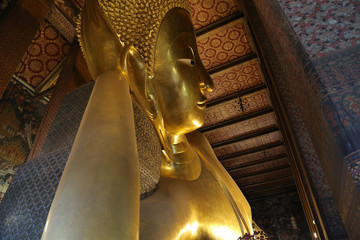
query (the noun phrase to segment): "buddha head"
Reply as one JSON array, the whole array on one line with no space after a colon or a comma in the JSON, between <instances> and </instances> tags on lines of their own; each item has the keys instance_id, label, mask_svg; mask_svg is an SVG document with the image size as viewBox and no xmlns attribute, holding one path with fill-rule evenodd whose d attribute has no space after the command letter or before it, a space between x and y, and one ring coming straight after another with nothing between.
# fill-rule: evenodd
<instances>
[{"instance_id":1,"label":"buddha head","mask_svg":"<svg viewBox=\"0 0 360 240\"><path fill-rule=\"evenodd\" d=\"M84 7L82 18L89 17L86 21L82 22L80 35L86 60L94 79L98 73L110 68L118 68L127 76L131 90L140 104L152 120L160 136L163 145L167 145L166 141L167 135L180 136L195 130L202 126L204 122L204 114L206 99L205 93L212 91L213 84L198 55L195 34L189 12L189 7L186 0L166 0L162 1L154 0L143 1L137 0L117 0L113 1L99 0L89 0L84 4L93 4ZM100 49L98 55L94 55L94 48ZM94 25L97 30L89 31ZM99 58L105 58L102 62ZM105 57L104 52L108 52Z\"/></svg>"}]
</instances>

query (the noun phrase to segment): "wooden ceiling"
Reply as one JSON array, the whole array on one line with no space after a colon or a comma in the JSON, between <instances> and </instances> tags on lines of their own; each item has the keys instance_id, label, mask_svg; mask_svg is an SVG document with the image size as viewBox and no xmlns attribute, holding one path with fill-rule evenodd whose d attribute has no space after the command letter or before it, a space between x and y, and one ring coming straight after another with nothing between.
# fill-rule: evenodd
<instances>
[{"instance_id":1,"label":"wooden ceiling","mask_svg":"<svg viewBox=\"0 0 360 240\"><path fill-rule=\"evenodd\" d=\"M277 115L272 106L272 99L267 88L265 77L253 38L250 34L249 26L236 0L190 0L193 12L192 18L196 32L200 57L214 82L215 90L207 95L208 99L204 125L200 130L206 136L219 160L235 181L248 199L253 199L265 196L296 190L282 136L277 123Z\"/></svg>"},{"instance_id":2,"label":"wooden ceiling","mask_svg":"<svg viewBox=\"0 0 360 240\"><path fill-rule=\"evenodd\" d=\"M219 160L235 181L249 200L265 196L296 190L282 136L278 126L277 115L272 106L272 101L262 69L262 64L258 56L255 42L250 34L249 27L243 13L239 7L237 0L190 0L193 15L192 19L195 27L200 57L214 82L215 90L207 95L208 99L204 125L200 130L207 137ZM56 67L61 65L62 60L69 50L69 36L74 35L75 20L82 0L59 0L54 2L56 6L47 21L43 24L15 74L16 79L23 79L30 87L35 89L39 87L49 75L54 74ZM81 56L75 70L82 83L91 80ZM53 22L58 24L54 29ZM59 30L62 34L58 34L55 29ZM62 53L56 55L54 51Z\"/></svg>"}]
</instances>

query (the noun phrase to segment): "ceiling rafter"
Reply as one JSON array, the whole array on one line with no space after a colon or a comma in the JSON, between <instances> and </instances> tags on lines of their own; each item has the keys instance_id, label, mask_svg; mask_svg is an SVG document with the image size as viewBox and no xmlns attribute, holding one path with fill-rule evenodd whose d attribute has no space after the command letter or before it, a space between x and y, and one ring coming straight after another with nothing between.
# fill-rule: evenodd
<instances>
[{"instance_id":1,"label":"ceiling rafter","mask_svg":"<svg viewBox=\"0 0 360 240\"><path fill-rule=\"evenodd\" d=\"M283 153L283 154L273 156L269 157L264 156L264 158L257 160L249 162L236 165L226 169L229 173L233 171L233 170L237 170L242 168L251 167L264 164L264 163L268 163L274 161L287 157L287 155Z\"/></svg>"},{"instance_id":2,"label":"ceiling rafter","mask_svg":"<svg viewBox=\"0 0 360 240\"><path fill-rule=\"evenodd\" d=\"M244 15L242 12L238 11L236 12L231 14L215 22L209 24L197 30L196 31L195 33L197 38L213 30L223 26L229 23L244 17Z\"/></svg>"}]
</instances>

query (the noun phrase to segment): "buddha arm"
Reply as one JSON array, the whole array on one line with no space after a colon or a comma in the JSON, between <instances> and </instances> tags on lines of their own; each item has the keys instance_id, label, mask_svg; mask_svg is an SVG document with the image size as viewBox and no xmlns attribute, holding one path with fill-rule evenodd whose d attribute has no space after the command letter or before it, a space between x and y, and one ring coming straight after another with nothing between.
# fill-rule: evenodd
<instances>
[{"instance_id":1,"label":"buddha arm","mask_svg":"<svg viewBox=\"0 0 360 240\"><path fill-rule=\"evenodd\" d=\"M119 70L110 70L99 75L83 117L71 152L50 210L42 239L62 239L66 240L77 239L120 239L137 239L139 228L139 170L137 156L134 122L128 83Z\"/></svg>"}]
</instances>

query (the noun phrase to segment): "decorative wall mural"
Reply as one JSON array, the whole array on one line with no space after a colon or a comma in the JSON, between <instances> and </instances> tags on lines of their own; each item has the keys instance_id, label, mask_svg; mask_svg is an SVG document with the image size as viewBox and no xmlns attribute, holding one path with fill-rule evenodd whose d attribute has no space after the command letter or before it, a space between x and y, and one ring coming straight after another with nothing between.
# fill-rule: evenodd
<instances>
[{"instance_id":1,"label":"decorative wall mural","mask_svg":"<svg viewBox=\"0 0 360 240\"><path fill-rule=\"evenodd\" d=\"M4 196L17 169L17 166L14 164L4 160L0 159L0 202L1 202Z\"/></svg>"},{"instance_id":2,"label":"decorative wall mural","mask_svg":"<svg viewBox=\"0 0 360 240\"><path fill-rule=\"evenodd\" d=\"M45 105L39 101L33 101L32 96L26 88L16 81L12 80L8 86L0 102L0 159L10 162L17 165L24 163L26 159L39 126L45 109Z\"/></svg>"}]
</instances>

